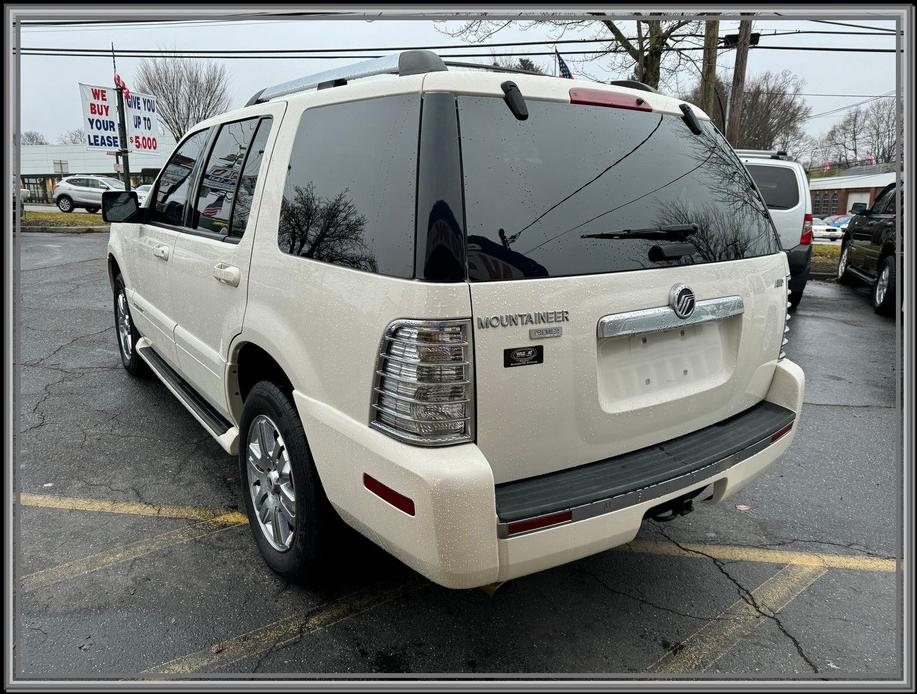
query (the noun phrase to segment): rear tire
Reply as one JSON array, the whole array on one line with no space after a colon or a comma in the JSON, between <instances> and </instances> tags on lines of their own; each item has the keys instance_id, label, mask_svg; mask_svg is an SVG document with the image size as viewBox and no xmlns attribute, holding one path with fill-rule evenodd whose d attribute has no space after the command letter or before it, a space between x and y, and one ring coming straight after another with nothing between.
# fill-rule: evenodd
<instances>
[{"instance_id":1,"label":"rear tire","mask_svg":"<svg viewBox=\"0 0 917 694\"><path fill-rule=\"evenodd\" d=\"M56 202L56 203L60 211L65 213L69 213L73 212L74 207L72 199L66 195L61 195Z\"/></svg>"},{"instance_id":2,"label":"rear tire","mask_svg":"<svg viewBox=\"0 0 917 694\"><path fill-rule=\"evenodd\" d=\"M849 244L842 242L841 253L839 259L837 271L837 282L846 285L851 285L855 283L855 279L849 269Z\"/></svg>"},{"instance_id":3,"label":"rear tire","mask_svg":"<svg viewBox=\"0 0 917 694\"><path fill-rule=\"evenodd\" d=\"M119 351L123 367L134 377L147 377L150 373L149 368L137 352L136 345L141 336L134 325L132 319L129 305L127 301L125 284L122 275L118 274L115 279L113 292L115 325Z\"/></svg>"},{"instance_id":4,"label":"rear tire","mask_svg":"<svg viewBox=\"0 0 917 694\"><path fill-rule=\"evenodd\" d=\"M274 571L291 582L301 583L324 576L338 520L322 488L298 413L289 395L272 382L261 381L252 388L245 400L239 428L240 435L238 460L243 490L243 499L253 536L265 563Z\"/></svg>"},{"instance_id":5,"label":"rear tire","mask_svg":"<svg viewBox=\"0 0 917 694\"><path fill-rule=\"evenodd\" d=\"M895 289L896 275L895 254L884 257L880 263L877 279L872 288L872 304L875 311L879 314L889 316L894 314L896 306Z\"/></svg>"},{"instance_id":6,"label":"rear tire","mask_svg":"<svg viewBox=\"0 0 917 694\"><path fill-rule=\"evenodd\" d=\"M89 213L93 214L98 212L100 208L96 207L86 207L85 209L87 213Z\"/></svg>"}]
</instances>

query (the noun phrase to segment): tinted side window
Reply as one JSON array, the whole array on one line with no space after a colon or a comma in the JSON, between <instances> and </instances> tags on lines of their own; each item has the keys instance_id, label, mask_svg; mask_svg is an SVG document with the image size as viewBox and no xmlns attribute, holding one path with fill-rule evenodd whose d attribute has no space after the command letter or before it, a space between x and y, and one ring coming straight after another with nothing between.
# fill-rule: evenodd
<instances>
[{"instance_id":1,"label":"tinted side window","mask_svg":"<svg viewBox=\"0 0 917 694\"><path fill-rule=\"evenodd\" d=\"M393 96L315 108L304 112L297 133L289 165L278 233L279 246L282 252L362 270L398 277L413 277L415 224L414 220L420 95Z\"/></svg>"},{"instance_id":2,"label":"tinted side window","mask_svg":"<svg viewBox=\"0 0 917 694\"><path fill-rule=\"evenodd\" d=\"M895 202L894 200L895 188L891 187L883 193L875 203L873 207L873 214L895 214Z\"/></svg>"},{"instance_id":3,"label":"tinted side window","mask_svg":"<svg viewBox=\"0 0 917 694\"><path fill-rule=\"evenodd\" d=\"M230 228L230 236L240 237L244 234L251 208L252 199L263 157L265 147L271 126L271 118L266 118L261 120L245 161L240 178L235 200Z\"/></svg>"},{"instance_id":4,"label":"tinted side window","mask_svg":"<svg viewBox=\"0 0 917 694\"><path fill-rule=\"evenodd\" d=\"M195 133L182 143L174 153L164 168L157 185L151 217L151 222L160 222L172 225L182 226L184 222L185 205L188 199L192 172L206 142L209 130L204 130Z\"/></svg>"},{"instance_id":5,"label":"tinted side window","mask_svg":"<svg viewBox=\"0 0 917 694\"><path fill-rule=\"evenodd\" d=\"M747 167L770 209L791 209L799 203L799 185L794 170L787 168L747 164Z\"/></svg>"},{"instance_id":6,"label":"tinted side window","mask_svg":"<svg viewBox=\"0 0 917 694\"><path fill-rule=\"evenodd\" d=\"M205 167L191 223L192 228L223 234L227 234L240 172L259 119L254 118L222 125Z\"/></svg>"}]
</instances>

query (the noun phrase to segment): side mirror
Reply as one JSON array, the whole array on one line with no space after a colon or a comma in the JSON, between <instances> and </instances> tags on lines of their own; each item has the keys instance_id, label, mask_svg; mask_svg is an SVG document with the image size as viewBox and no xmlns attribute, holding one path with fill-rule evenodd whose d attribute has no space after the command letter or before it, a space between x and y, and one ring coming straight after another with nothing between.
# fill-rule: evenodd
<instances>
[{"instance_id":1,"label":"side mirror","mask_svg":"<svg viewBox=\"0 0 917 694\"><path fill-rule=\"evenodd\" d=\"M868 207L866 203L859 202L853 204L850 211L854 214L868 214Z\"/></svg>"},{"instance_id":2,"label":"side mirror","mask_svg":"<svg viewBox=\"0 0 917 694\"><path fill-rule=\"evenodd\" d=\"M117 222L138 223L142 221L142 217L136 191L107 191L102 193L102 214L103 220L110 223Z\"/></svg>"}]
</instances>

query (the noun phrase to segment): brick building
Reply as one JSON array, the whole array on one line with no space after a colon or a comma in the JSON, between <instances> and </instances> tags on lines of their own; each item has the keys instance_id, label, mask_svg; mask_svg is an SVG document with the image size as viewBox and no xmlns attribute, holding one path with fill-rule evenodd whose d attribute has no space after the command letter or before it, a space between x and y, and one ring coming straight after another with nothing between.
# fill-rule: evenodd
<instances>
[{"instance_id":1,"label":"brick building","mask_svg":"<svg viewBox=\"0 0 917 694\"><path fill-rule=\"evenodd\" d=\"M896 173L880 173L836 176L811 179L809 183L812 200L813 216L818 217L849 213L853 204L861 202L871 207L877 196L885 186L896 180Z\"/></svg>"}]
</instances>

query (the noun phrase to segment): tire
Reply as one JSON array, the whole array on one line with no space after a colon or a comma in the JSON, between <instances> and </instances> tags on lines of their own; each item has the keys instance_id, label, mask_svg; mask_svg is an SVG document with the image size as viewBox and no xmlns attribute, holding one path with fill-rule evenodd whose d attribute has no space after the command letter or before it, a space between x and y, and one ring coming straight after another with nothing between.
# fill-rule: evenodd
<instances>
[{"instance_id":1,"label":"tire","mask_svg":"<svg viewBox=\"0 0 917 694\"><path fill-rule=\"evenodd\" d=\"M137 352L135 346L141 336L134 325L127 300L124 280L120 273L115 277L113 297L116 337L123 367L134 377L145 377L149 375L149 368Z\"/></svg>"},{"instance_id":2,"label":"tire","mask_svg":"<svg viewBox=\"0 0 917 694\"><path fill-rule=\"evenodd\" d=\"M100 208L96 207L86 207L85 210L88 213L92 214L98 212Z\"/></svg>"},{"instance_id":3,"label":"tire","mask_svg":"<svg viewBox=\"0 0 917 694\"><path fill-rule=\"evenodd\" d=\"M271 382L261 381L252 388L245 400L240 423L239 464L243 498L252 534L266 564L274 571L291 582L300 583L326 576L331 565L328 561L341 523L326 497L311 455L301 421L289 394ZM266 517L263 523L259 517L258 508Z\"/></svg>"},{"instance_id":4,"label":"tire","mask_svg":"<svg viewBox=\"0 0 917 694\"><path fill-rule=\"evenodd\" d=\"M61 212L68 213L73 212L74 206L73 201L68 195L62 195L57 199L56 203Z\"/></svg>"},{"instance_id":5,"label":"tire","mask_svg":"<svg viewBox=\"0 0 917 694\"><path fill-rule=\"evenodd\" d=\"M849 245L842 242L841 252L839 259L836 277L839 284L851 285L855 283L855 279L849 269Z\"/></svg>"},{"instance_id":6,"label":"tire","mask_svg":"<svg viewBox=\"0 0 917 694\"><path fill-rule=\"evenodd\" d=\"M895 254L886 256L880 261L877 279L873 286L871 296L873 308L878 314L889 316L894 314L896 308L895 285L896 279Z\"/></svg>"},{"instance_id":7,"label":"tire","mask_svg":"<svg viewBox=\"0 0 917 694\"><path fill-rule=\"evenodd\" d=\"M789 307L790 310L795 311L801 301L803 295L803 291L799 290L790 294L789 301L790 306Z\"/></svg>"}]
</instances>

